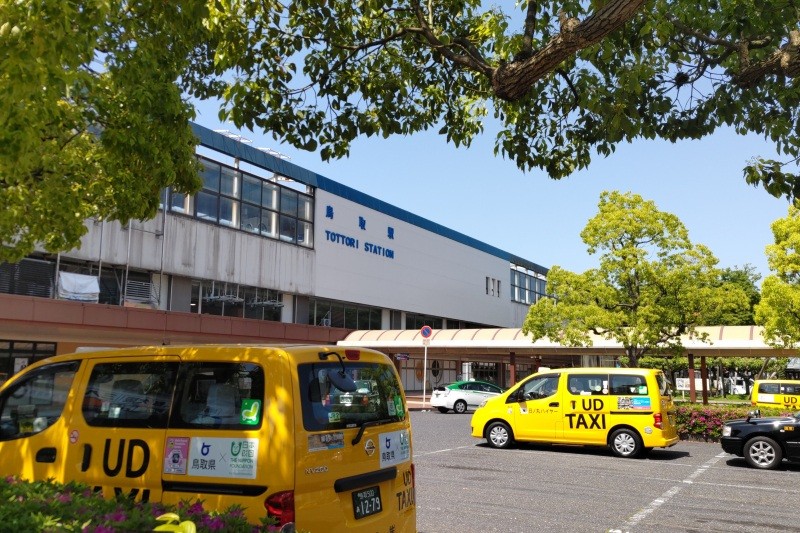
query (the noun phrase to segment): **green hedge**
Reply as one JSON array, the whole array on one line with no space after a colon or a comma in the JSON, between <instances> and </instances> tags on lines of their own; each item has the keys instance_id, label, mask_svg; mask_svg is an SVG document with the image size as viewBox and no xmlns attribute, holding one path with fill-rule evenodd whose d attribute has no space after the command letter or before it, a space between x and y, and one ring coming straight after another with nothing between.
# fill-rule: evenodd
<instances>
[{"instance_id":1,"label":"green hedge","mask_svg":"<svg viewBox=\"0 0 800 533\"><path fill-rule=\"evenodd\" d=\"M702 440L708 442L718 442L721 436L722 426L726 421L745 418L753 408L748 405L733 405L715 404L711 405L693 404L679 404L677 406L677 427L680 438L686 440ZM760 408L761 416L785 416L791 414L783 410L767 408Z\"/></svg>"}]
</instances>

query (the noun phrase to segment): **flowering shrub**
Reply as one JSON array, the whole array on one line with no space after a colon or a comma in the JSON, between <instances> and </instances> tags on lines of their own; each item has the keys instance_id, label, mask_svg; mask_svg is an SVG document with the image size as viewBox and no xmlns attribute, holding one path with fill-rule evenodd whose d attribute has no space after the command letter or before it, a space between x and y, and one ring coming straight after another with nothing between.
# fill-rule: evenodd
<instances>
[{"instance_id":1,"label":"flowering shrub","mask_svg":"<svg viewBox=\"0 0 800 533\"><path fill-rule=\"evenodd\" d=\"M723 425L726 421L745 418L753 409L750 405L740 406L720 405L678 404L676 408L677 419L676 423L679 436L683 439L694 438L716 443L720 439ZM762 416L784 416L790 413L781 410L760 408Z\"/></svg>"},{"instance_id":2,"label":"flowering shrub","mask_svg":"<svg viewBox=\"0 0 800 533\"><path fill-rule=\"evenodd\" d=\"M14 477L0 478L0 521L3 531L36 532L124 533L153 531L160 526L164 526L163 517L160 522L157 517L174 516L176 521L193 523L198 533L222 532L249 533L278 531L277 527L269 525L267 519L260 527L248 524L240 507L233 506L221 512L204 510L202 502L182 502L176 506L166 506L155 503L136 502L123 496L113 500L107 500L92 491L88 486L76 483L27 482Z\"/></svg>"}]
</instances>

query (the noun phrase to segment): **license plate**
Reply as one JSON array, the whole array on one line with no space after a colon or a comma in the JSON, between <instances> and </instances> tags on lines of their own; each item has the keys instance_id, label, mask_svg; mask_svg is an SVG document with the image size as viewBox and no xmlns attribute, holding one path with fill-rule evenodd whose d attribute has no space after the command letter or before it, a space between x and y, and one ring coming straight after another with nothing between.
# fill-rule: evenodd
<instances>
[{"instance_id":1,"label":"license plate","mask_svg":"<svg viewBox=\"0 0 800 533\"><path fill-rule=\"evenodd\" d=\"M376 486L353 492L352 494L355 519L360 519L378 513L382 510L382 506L379 487Z\"/></svg>"}]
</instances>

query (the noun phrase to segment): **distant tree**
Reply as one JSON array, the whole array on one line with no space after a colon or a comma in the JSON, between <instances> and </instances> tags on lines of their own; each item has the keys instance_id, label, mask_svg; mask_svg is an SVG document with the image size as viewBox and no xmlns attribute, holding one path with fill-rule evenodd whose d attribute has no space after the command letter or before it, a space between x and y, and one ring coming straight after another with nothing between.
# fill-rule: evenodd
<instances>
[{"instance_id":1,"label":"distant tree","mask_svg":"<svg viewBox=\"0 0 800 533\"><path fill-rule=\"evenodd\" d=\"M733 313L747 306L747 296L737 284L720 283L720 272L715 267L717 260L705 246L692 244L685 227L676 216L658 210L654 203L632 193L604 192L600 196L599 211L587 224L580 234L590 254L602 252L599 267L577 275L555 265L548 273L546 292L550 296L531 306L522 329L534 339L547 337L566 346L590 346L592 333L620 342L625 350L625 359L630 366L638 366L641 357L649 353L667 353L681 350L680 335L690 334L705 337L694 329L720 308Z\"/></svg>"},{"instance_id":2,"label":"distant tree","mask_svg":"<svg viewBox=\"0 0 800 533\"><path fill-rule=\"evenodd\" d=\"M771 226L774 237L774 243L767 246L766 251L769 268L774 273L766 277L762 283L760 303L755 307L756 323L763 326L765 339L771 345L782 348L796 348L800 339L800 209L795 204L789 207L787 217L775 221Z\"/></svg>"},{"instance_id":3,"label":"distant tree","mask_svg":"<svg viewBox=\"0 0 800 533\"><path fill-rule=\"evenodd\" d=\"M707 319L706 325L710 326L715 325L755 325L754 310L755 306L759 303L761 296L760 290L757 284L761 277L757 272L754 266L747 264L742 267L724 268L720 271L718 285L721 287L726 285L737 286L742 289L747 298L747 307L727 308L721 308L712 313Z\"/></svg>"}]
</instances>

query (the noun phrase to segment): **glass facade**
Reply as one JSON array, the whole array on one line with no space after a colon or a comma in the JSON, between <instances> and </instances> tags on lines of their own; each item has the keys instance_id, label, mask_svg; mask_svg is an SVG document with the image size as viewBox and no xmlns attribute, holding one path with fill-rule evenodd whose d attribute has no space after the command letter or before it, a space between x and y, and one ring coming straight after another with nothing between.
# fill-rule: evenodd
<instances>
[{"instance_id":1,"label":"glass facade","mask_svg":"<svg viewBox=\"0 0 800 533\"><path fill-rule=\"evenodd\" d=\"M0 340L0 383L12 375L18 372L30 364L45 358L55 355L56 351L56 344L47 342L13 341L15 340Z\"/></svg>"},{"instance_id":2,"label":"glass facade","mask_svg":"<svg viewBox=\"0 0 800 533\"><path fill-rule=\"evenodd\" d=\"M225 283L203 280L194 280L192 284L191 311L197 313L275 321L281 321L281 309L283 305L280 292L276 290L259 288L237 284Z\"/></svg>"},{"instance_id":3,"label":"glass facade","mask_svg":"<svg viewBox=\"0 0 800 533\"><path fill-rule=\"evenodd\" d=\"M171 212L184 214L206 222L237 229L269 238L310 248L313 247L313 221L314 203L313 196L280 184L219 163L203 157L197 157L202 165L201 176L203 188L193 196L172 192L168 204Z\"/></svg>"},{"instance_id":4,"label":"glass facade","mask_svg":"<svg viewBox=\"0 0 800 533\"><path fill-rule=\"evenodd\" d=\"M317 299L312 299L309 303L309 324L313 325L365 330L370 329L381 329L381 321L382 309L369 307L349 303Z\"/></svg>"},{"instance_id":5,"label":"glass facade","mask_svg":"<svg viewBox=\"0 0 800 533\"><path fill-rule=\"evenodd\" d=\"M511 301L527 304L534 304L540 299L546 296L546 278L522 267L518 266L512 264L510 274L511 296Z\"/></svg>"}]
</instances>

